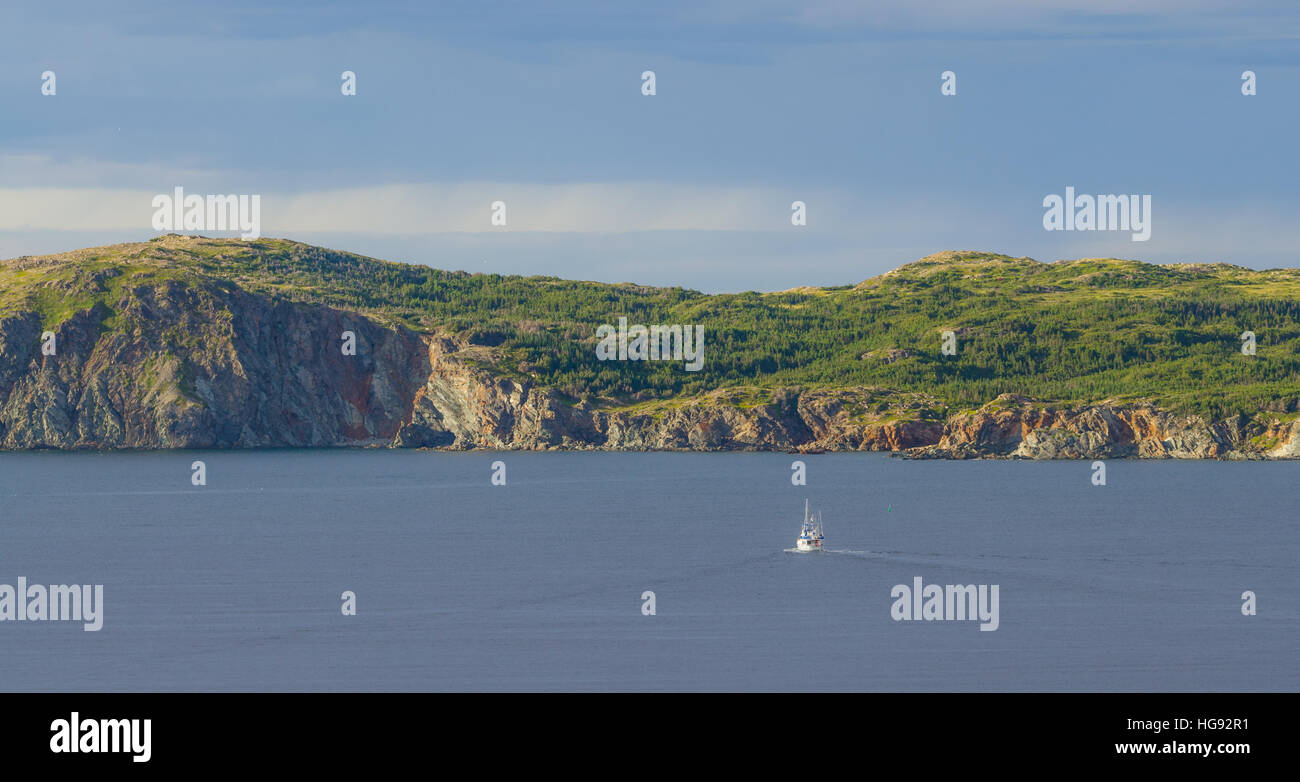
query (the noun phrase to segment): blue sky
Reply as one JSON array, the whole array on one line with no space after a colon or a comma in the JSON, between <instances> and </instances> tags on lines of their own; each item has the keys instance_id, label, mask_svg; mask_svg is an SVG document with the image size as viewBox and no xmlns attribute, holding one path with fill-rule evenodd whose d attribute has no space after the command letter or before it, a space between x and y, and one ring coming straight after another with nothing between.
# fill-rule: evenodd
<instances>
[{"instance_id":1,"label":"blue sky","mask_svg":"<svg viewBox=\"0 0 1300 782\"><path fill-rule=\"evenodd\" d=\"M1110 256L1161 262L1222 261L1260 268L1295 265L1299 241L1300 8L1291 3L1136 0L959 2L465 3L34 3L0 12L0 258L152 237L153 193L260 193L263 234L442 268L675 285L719 291L853 283L942 249L988 250L1045 259ZM1083 193L1151 194L1152 239L1137 244L1124 232L1047 232L1041 200L1068 185ZM808 226L789 224L793 200L807 203ZM507 203L507 226L490 225L490 203ZM343 70L357 73L357 96L339 94ZM940 73L956 72L957 95L940 95ZM1256 72L1258 95L1241 95L1243 70ZM641 95L642 71L655 70L657 95ZM57 95L41 95L41 72L57 74Z\"/></svg>"}]
</instances>

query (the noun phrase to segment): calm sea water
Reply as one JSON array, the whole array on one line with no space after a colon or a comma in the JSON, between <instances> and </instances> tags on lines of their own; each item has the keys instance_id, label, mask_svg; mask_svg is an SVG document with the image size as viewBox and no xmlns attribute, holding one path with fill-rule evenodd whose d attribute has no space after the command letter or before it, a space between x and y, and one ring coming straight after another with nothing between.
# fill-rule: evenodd
<instances>
[{"instance_id":1,"label":"calm sea water","mask_svg":"<svg viewBox=\"0 0 1300 782\"><path fill-rule=\"evenodd\" d=\"M1300 690L1300 463L1109 462L1107 486L1092 486L1088 462L906 462L875 454L807 455L808 486L792 487L789 454L438 453L393 451L281 451L108 454L0 454L0 583L104 584L104 629L94 634L71 622L0 622L0 690L910 690ZM1000 628L982 633L975 622L894 622L890 588L919 576L928 584L999 584ZM790 554L806 496L824 513L829 554ZM206 461L208 486L190 486L190 462ZM490 485L491 462L507 464L507 486ZM357 615L342 616L340 593L356 592ZM1258 616L1242 616L1241 594L1257 594ZM642 615L642 592L655 592L656 615Z\"/></svg>"}]
</instances>

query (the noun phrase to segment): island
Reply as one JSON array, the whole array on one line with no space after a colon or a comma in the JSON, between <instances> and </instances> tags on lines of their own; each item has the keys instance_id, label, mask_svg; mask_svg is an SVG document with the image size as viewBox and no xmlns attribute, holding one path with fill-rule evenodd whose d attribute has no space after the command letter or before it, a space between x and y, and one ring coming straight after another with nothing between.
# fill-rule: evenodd
<instances>
[{"instance_id":1,"label":"island","mask_svg":"<svg viewBox=\"0 0 1300 782\"><path fill-rule=\"evenodd\" d=\"M1114 258L1045 262L984 252L944 251L852 285L707 295L690 289L461 272L389 262L282 239L237 240L167 234L154 240L0 261L0 449L216 449L342 447L532 450L886 451L913 458L1103 459L1108 458L1284 459L1300 455L1300 269L1252 270L1228 264L1152 264ZM656 338L696 327L697 367L678 360L628 360L628 324L654 324Z\"/></svg>"}]
</instances>

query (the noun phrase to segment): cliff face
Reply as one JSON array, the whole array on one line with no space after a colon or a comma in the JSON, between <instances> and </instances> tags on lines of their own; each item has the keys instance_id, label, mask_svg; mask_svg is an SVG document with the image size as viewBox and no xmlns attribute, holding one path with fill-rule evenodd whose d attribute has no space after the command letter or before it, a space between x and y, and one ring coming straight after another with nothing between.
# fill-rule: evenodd
<instances>
[{"instance_id":1,"label":"cliff face","mask_svg":"<svg viewBox=\"0 0 1300 782\"><path fill-rule=\"evenodd\" d=\"M102 305L77 313L53 328L55 355L42 354L40 317L32 312L0 320L0 447L11 449L48 448L222 448L351 445L391 441L409 412L416 392L428 376L428 356L417 334L383 328L364 318L334 310L273 301L229 286L167 284L127 289L110 310ZM341 333L355 332L357 355L343 356Z\"/></svg>"},{"instance_id":2,"label":"cliff face","mask_svg":"<svg viewBox=\"0 0 1300 782\"><path fill-rule=\"evenodd\" d=\"M889 421L864 420L854 410L873 394L869 388L796 392L794 401L747 407L727 403L720 394L654 412L594 409L583 405L569 406L555 393L524 382L499 378L473 365L477 348L461 349L446 339L430 339L430 377L416 397L412 420L397 434L396 445L465 448L522 449L892 451L913 458L1103 459L1108 458L1288 458L1300 456L1300 423L1207 423L1196 417L1179 417L1146 405L1102 404L1073 408L1048 407L1029 399L1004 395L980 409L953 416L945 422L917 420Z\"/></svg>"},{"instance_id":3,"label":"cliff face","mask_svg":"<svg viewBox=\"0 0 1300 782\"><path fill-rule=\"evenodd\" d=\"M1173 458L1258 458L1266 455L1279 456L1259 444L1265 437L1252 442L1245 427L1229 422L1209 424L1196 417L1180 417L1143 405L1090 405L1077 408L1054 408L1024 398L1004 395L979 410L952 417L945 424L939 440L908 455L918 458L967 458L984 456L1037 459Z\"/></svg>"},{"instance_id":4,"label":"cliff face","mask_svg":"<svg viewBox=\"0 0 1300 782\"><path fill-rule=\"evenodd\" d=\"M853 419L848 409L872 393L868 389L794 392L783 402L746 407L728 402L723 392L645 412L593 408L585 403L570 404L553 390L540 388L528 381L498 377L478 366L490 358L491 349L455 343L442 337L428 339L430 372L424 386L416 393L411 417L396 435L395 446L513 449L702 450L897 450L936 442L942 430L938 423L907 422L866 425Z\"/></svg>"}]
</instances>

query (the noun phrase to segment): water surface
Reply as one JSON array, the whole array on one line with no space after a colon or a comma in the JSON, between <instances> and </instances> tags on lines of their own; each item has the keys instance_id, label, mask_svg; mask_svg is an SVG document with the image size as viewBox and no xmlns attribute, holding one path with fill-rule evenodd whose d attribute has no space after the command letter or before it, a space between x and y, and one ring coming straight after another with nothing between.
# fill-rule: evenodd
<instances>
[{"instance_id":1,"label":"water surface","mask_svg":"<svg viewBox=\"0 0 1300 782\"><path fill-rule=\"evenodd\" d=\"M0 583L105 584L104 629L93 634L70 622L0 622L0 690L1300 690L1299 463L1109 462L1107 486L1093 486L1088 462L903 461L876 454L807 455L808 486L792 486L789 454L460 453L338 450L324 451L0 454ZM1000 628L982 633L975 622L894 622L890 587L917 577L937 584L999 584ZM807 496L824 513L829 554L790 554ZM207 486L190 485L190 463L206 461ZM342 616L340 593L356 592L358 615ZM1241 594L1256 592L1259 615L1242 616ZM507 486L489 482L496 459L507 464ZM642 592L655 592L656 615L642 615Z\"/></svg>"}]
</instances>

